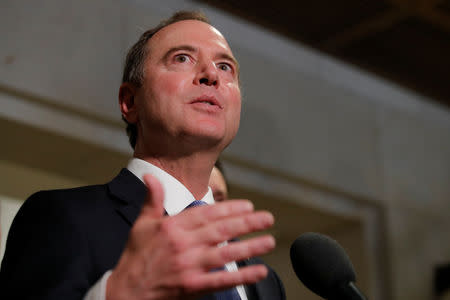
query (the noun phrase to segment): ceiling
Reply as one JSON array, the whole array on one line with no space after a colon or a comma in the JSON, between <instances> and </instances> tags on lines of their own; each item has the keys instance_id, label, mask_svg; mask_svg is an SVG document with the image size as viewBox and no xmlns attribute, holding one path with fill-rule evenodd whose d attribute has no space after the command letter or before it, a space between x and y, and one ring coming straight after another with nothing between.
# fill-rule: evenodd
<instances>
[{"instance_id":1,"label":"ceiling","mask_svg":"<svg viewBox=\"0 0 450 300\"><path fill-rule=\"evenodd\" d=\"M197 0L221 9L295 40L381 76L426 96L450 109L450 26L450 0L345 0L341 1L331 0L300 1L290 0L266 1L244 0Z\"/></svg>"}]
</instances>

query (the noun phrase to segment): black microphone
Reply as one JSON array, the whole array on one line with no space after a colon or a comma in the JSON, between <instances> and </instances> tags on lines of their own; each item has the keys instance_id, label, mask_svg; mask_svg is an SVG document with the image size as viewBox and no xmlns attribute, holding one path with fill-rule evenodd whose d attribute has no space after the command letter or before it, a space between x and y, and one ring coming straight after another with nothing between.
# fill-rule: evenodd
<instances>
[{"instance_id":1,"label":"black microphone","mask_svg":"<svg viewBox=\"0 0 450 300\"><path fill-rule=\"evenodd\" d=\"M303 283L307 287L312 291L322 297L329 300L366 300L365 296L358 290L354 283L356 280L355 272L352 264L344 249L334 240L327 236L312 232L303 234L296 239L293 243L290 250L291 262L294 270L297 276Z\"/></svg>"}]
</instances>

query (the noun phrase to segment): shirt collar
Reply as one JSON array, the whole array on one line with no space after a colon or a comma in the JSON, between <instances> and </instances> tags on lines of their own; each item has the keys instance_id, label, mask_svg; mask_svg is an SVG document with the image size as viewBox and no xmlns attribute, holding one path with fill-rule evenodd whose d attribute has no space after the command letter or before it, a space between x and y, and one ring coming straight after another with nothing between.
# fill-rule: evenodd
<instances>
[{"instance_id":1,"label":"shirt collar","mask_svg":"<svg viewBox=\"0 0 450 300\"><path fill-rule=\"evenodd\" d=\"M127 169L142 181L145 174L150 174L154 176L159 180L163 187L164 193L164 207L168 215L176 215L182 211L192 202L196 200L190 191L180 182L174 177L168 173L152 164L146 161L136 158L132 158L128 164ZM201 200L209 204L214 204L214 200L210 186L208 190Z\"/></svg>"}]
</instances>

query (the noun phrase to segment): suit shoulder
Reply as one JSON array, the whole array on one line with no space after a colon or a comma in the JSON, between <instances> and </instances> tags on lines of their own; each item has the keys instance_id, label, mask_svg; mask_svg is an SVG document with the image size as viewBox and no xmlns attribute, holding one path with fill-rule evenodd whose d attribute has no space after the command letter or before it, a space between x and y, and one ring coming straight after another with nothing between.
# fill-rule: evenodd
<instances>
[{"instance_id":1,"label":"suit shoulder","mask_svg":"<svg viewBox=\"0 0 450 300\"><path fill-rule=\"evenodd\" d=\"M73 295L77 295L87 289L89 277L91 273L89 239L90 232L88 225L95 219L92 211L98 210L95 205L83 205L88 201L96 201L97 195L105 194L106 187L102 185L75 188L40 191L33 194L26 200L19 210L12 223L8 234L5 253L0 273L0 279L5 285L6 294L10 293L21 300L28 291L23 286L29 287L36 299L50 298L47 294L50 290L49 286L55 288L51 292L56 295L70 288ZM65 299L68 297L52 297L52 299ZM57 282L61 283L58 287L54 287ZM70 283L66 281L69 277Z\"/></svg>"},{"instance_id":2,"label":"suit shoulder","mask_svg":"<svg viewBox=\"0 0 450 300\"><path fill-rule=\"evenodd\" d=\"M40 201L75 201L82 201L92 197L93 198L98 197L98 196L107 192L107 184L100 184L96 185L83 186L71 188L60 189L46 190L42 190L34 193L25 201L31 201L35 202Z\"/></svg>"},{"instance_id":3,"label":"suit shoulder","mask_svg":"<svg viewBox=\"0 0 450 300\"><path fill-rule=\"evenodd\" d=\"M52 215L61 217L66 214L72 215L72 212L76 212L85 213L85 216L89 215L89 211L92 211L93 207L107 203L108 201L107 185L105 183L101 185L92 185L66 189L44 190L36 192L27 198L19 210L17 216L35 214L40 214L43 216L48 216Z\"/></svg>"},{"instance_id":4,"label":"suit shoulder","mask_svg":"<svg viewBox=\"0 0 450 300\"><path fill-rule=\"evenodd\" d=\"M44 190L38 191L32 194L29 198L34 198L55 197L59 197L63 196L65 197L73 195L82 195L88 193L95 193L101 191L102 191L106 188L106 184L99 184L95 185L92 185L82 186L70 188L56 189Z\"/></svg>"}]
</instances>

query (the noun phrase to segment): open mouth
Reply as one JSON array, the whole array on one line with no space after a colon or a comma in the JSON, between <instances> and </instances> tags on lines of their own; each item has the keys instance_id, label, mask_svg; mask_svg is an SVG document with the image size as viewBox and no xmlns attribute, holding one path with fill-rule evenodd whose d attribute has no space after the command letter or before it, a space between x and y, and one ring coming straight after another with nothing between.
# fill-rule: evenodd
<instances>
[{"instance_id":1,"label":"open mouth","mask_svg":"<svg viewBox=\"0 0 450 300\"><path fill-rule=\"evenodd\" d=\"M201 97L200 97L191 102L193 104L197 103L204 104L211 106L217 106L220 108L222 108L221 104L217 100L215 97L203 96Z\"/></svg>"},{"instance_id":2,"label":"open mouth","mask_svg":"<svg viewBox=\"0 0 450 300\"><path fill-rule=\"evenodd\" d=\"M213 106L211 105L215 105L215 104L209 101L197 101L197 103L202 103L207 104Z\"/></svg>"}]
</instances>

